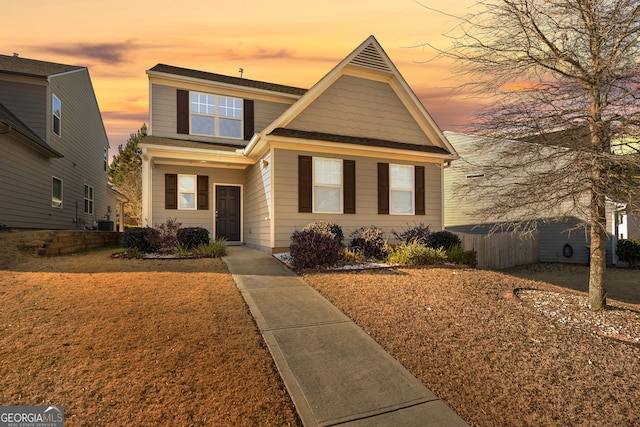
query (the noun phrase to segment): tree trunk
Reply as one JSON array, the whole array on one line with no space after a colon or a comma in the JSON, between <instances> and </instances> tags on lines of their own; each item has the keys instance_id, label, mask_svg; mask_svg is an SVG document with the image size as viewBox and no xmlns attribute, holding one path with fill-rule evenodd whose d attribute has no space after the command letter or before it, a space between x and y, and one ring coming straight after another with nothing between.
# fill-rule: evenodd
<instances>
[{"instance_id":1,"label":"tree trunk","mask_svg":"<svg viewBox=\"0 0 640 427\"><path fill-rule=\"evenodd\" d=\"M606 306L606 289L605 284L606 262L606 221L605 196L592 189L591 202L591 229L590 233L591 237L590 258L589 292L588 301L591 310L600 310Z\"/></svg>"}]
</instances>

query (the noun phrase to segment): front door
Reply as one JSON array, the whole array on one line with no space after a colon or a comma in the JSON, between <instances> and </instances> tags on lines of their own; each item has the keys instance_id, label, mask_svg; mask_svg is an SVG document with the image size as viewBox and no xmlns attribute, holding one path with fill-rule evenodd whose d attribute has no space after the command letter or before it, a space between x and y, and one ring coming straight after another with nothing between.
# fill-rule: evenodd
<instances>
[{"instance_id":1,"label":"front door","mask_svg":"<svg viewBox=\"0 0 640 427\"><path fill-rule=\"evenodd\" d=\"M216 186L216 238L223 238L231 242L235 242L240 241L241 237L240 198L240 187L236 186Z\"/></svg>"}]
</instances>

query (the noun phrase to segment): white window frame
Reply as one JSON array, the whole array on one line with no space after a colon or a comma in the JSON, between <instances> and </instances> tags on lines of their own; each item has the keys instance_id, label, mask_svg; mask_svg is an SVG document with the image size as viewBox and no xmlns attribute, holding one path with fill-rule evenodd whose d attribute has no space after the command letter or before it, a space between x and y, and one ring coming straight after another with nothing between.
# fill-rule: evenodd
<instances>
[{"instance_id":1,"label":"white window frame","mask_svg":"<svg viewBox=\"0 0 640 427\"><path fill-rule=\"evenodd\" d=\"M190 134L194 135L226 138L243 140L243 122L244 118L243 109L243 100L239 98L193 91L189 93L189 110ZM193 128L193 116L207 117L213 120L214 125L213 134L195 132ZM192 99L193 95L198 95L198 97L211 97L213 101L212 112L204 111L194 111L193 106L194 102ZM225 120L237 121L240 127L239 136L233 136L221 135L221 128L220 123ZM223 107L222 100L231 100L233 104L237 102L239 104L237 108L235 105L228 106L226 102ZM237 112L238 116L226 114L222 114L222 111L226 111ZM196 102L199 105L203 105L208 110L209 103Z\"/></svg>"},{"instance_id":2,"label":"white window frame","mask_svg":"<svg viewBox=\"0 0 640 427\"><path fill-rule=\"evenodd\" d=\"M54 94L52 94L52 101L51 105L52 117L52 131L56 136L61 136L61 123L62 125L61 112L62 109L61 104L61 100ZM59 105L59 110L56 115L56 110L55 106L56 104L56 100ZM56 132L56 118L58 122L58 132Z\"/></svg>"},{"instance_id":3,"label":"white window frame","mask_svg":"<svg viewBox=\"0 0 640 427\"><path fill-rule=\"evenodd\" d=\"M52 176L51 187L51 206L55 208L59 208L62 209L63 207L63 197L64 191L63 180L54 176ZM54 185L54 181L59 181L60 183L60 196L59 198L55 196L54 191L55 190Z\"/></svg>"},{"instance_id":4,"label":"white window frame","mask_svg":"<svg viewBox=\"0 0 640 427\"><path fill-rule=\"evenodd\" d=\"M312 159L312 195L313 213L340 214L344 213L343 198L343 194L344 190L343 185L344 179L343 160L333 158L317 157L313 156ZM339 188L339 209L336 211L326 211L317 209L316 196L316 187L325 188ZM316 175L317 169L316 162L319 161L327 161L339 163L339 184L321 183L316 182Z\"/></svg>"},{"instance_id":5,"label":"white window frame","mask_svg":"<svg viewBox=\"0 0 640 427\"><path fill-rule=\"evenodd\" d=\"M389 169L389 208L389 213L392 215L415 215L415 167L412 165L394 164L390 164ZM411 207L411 211L409 212L399 210L393 203L394 199L393 194L395 192L410 192ZM401 187L397 181L398 177L394 180L394 168L399 168L411 170L411 182L410 187Z\"/></svg>"},{"instance_id":6,"label":"white window frame","mask_svg":"<svg viewBox=\"0 0 640 427\"><path fill-rule=\"evenodd\" d=\"M84 213L89 214L93 214L94 212L94 189L91 185L84 184Z\"/></svg>"},{"instance_id":7,"label":"white window frame","mask_svg":"<svg viewBox=\"0 0 640 427\"><path fill-rule=\"evenodd\" d=\"M197 210L197 175L185 174L178 174L177 190L178 196L178 210ZM182 191L181 186L181 182L182 178L186 178L189 177L193 179L193 191ZM184 207L182 201L182 194L193 194L193 207Z\"/></svg>"}]
</instances>

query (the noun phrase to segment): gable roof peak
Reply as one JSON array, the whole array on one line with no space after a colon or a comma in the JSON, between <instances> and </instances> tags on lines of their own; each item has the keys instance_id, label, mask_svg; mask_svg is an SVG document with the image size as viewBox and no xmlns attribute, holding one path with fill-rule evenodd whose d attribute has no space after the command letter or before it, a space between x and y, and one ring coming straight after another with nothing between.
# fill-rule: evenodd
<instances>
[{"instance_id":1,"label":"gable roof peak","mask_svg":"<svg viewBox=\"0 0 640 427\"><path fill-rule=\"evenodd\" d=\"M349 62L350 65L355 65L377 71L381 71L389 73L393 73L393 67L388 57L374 36L370 35L358 48L355 49Z\"/></svg>"},{"instance_id":2,"label":"gable roof peak","mask_svg":"<svg viewBox=\"0 0 640 427\"><path fill-rule=\"evenodd\" d=\"M86 67L56 63L45 61L23 58L16 54L12 55L4 55L0 54L0 73L19 75L44 78L68 72L86 69Z\"/></svg>"}]
</instances>

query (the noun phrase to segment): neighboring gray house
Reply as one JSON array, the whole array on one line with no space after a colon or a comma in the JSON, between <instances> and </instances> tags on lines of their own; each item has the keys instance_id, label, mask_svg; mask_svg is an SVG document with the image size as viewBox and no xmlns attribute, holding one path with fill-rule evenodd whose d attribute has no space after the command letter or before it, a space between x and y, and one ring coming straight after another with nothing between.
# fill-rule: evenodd
<instances>
[{"instance_id":1,"label":"neighboring gray house","mask_svg":"<svg viewBox=\"0 0 640 427\"><path fill-rule=\"evenodd\" d=\"M481 141L487 139L480 136L445 131L444 134L459 154L460 159L444 170L444 194L445 228L450 231L474 234L488 234L495 224L499 224L497 217L480 219L476 212L478 205L478 197L464 197L466 190L473 191L475 182L489 178L484 175L482 165L493 161L491 154L480 148ZM586 205L584 210L568 217L559 217L550 212L540 212L538 225L539 255L539 262L559 262L589 264L589 251L588 246L590 239L588 228L582 227L588 220ZM627 222L626 215L619 205L611 202L607 205L608 217L607 264L616 264L615 248L619 238L628 238L627 231L624 226ZM490 143L505 146L509 144L522 144L526 142L492 139ZM486 194L486 200L491 199L491 194ZM465 191L460 192L460 184L464 187Z\"/></svg>"},{"instance_id":2,"label":"neighboring gray house","mask_svg":"<svg viewBox=\"0 0 640 427\"><path fill-rule=\"evenodd\" d=\"M21 58L16 53L12 56L0 55L0 225L13 228L52 229L94 229L101 220L115 220L117 202L123 198L108 189L107 178L109 144L87 68ZM110 223L101 221L101 228Z\"/></svg>"},{"instance_id":3,"label":"neighboring gray house","mask_svg":"<svg viewBox=\"0 0 640 427\"><path fill-rule=\"evenodd\" d=\"M159 64L147 71L150 85L150 134L142 140L143 225L154 225L175 217L185 226L206 227L213 236L275 252L289 247L291 234L309 223L320 220L336 222L343 227L345 236L361 226L376 225L388 232L417 223L430 224L435 231L443 228L442 166L458 156L375 38L370 36L309 90Z\"/></svg>"}]
</instances>

